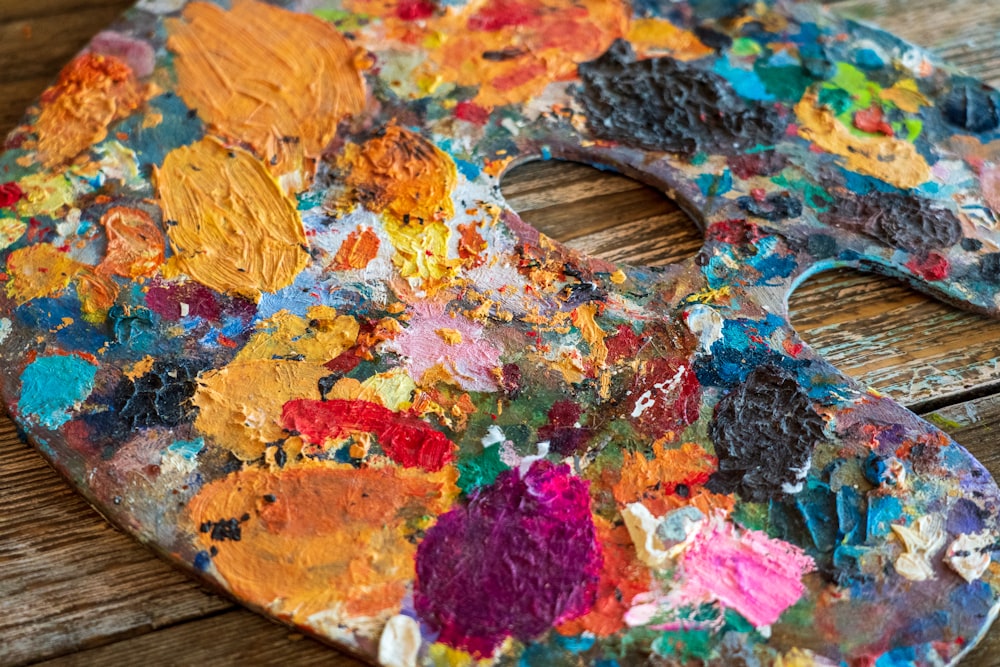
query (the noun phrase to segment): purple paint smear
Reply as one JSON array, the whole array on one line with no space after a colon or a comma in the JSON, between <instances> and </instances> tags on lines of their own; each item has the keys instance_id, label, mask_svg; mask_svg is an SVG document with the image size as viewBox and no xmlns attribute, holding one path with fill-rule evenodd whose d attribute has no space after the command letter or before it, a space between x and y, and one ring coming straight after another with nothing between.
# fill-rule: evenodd
<instances>
[{"instance_id":1,"label":"purple paint smear","mask_svg":"<svg viewBox=\"0 0 1000 667\"><path fill-rule=\"evenodd\" d=\"M420 618L440 632L439 641L481 657L490 655L509 635L525 641L537 637L558 623L586 614L594 602L602 559L592 519L587 482L573 477L568 466L539 461L521 478L517 469L501 473L495 484L474 495L467 506L459 507L441 516L417 549L415 606Z\"/></svg>"}]
</instances>

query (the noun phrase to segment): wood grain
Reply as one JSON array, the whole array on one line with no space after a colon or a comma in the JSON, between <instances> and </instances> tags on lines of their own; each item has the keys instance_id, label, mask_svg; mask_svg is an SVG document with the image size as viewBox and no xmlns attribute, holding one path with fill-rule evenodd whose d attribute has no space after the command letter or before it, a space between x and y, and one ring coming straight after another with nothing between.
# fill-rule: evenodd
<instances>
[{"instance_id":1,"label":"wood grain","mask_svg":"<svg viewBox=\"0 0 1000 667\"><path fill-rule=\"evenodd\" d=\"M269 622L201 588L103 521L17 436L9 420L1 418L0 431L0 664L22 664L48 659L52 665L293 664L351 665L360 663ZM1000 323L960 312L915 293L893 280L846 272L835 272L811 278L790 301L794 325L814 347L845 371L920 409L948 404L931 417L979 457L996 476L1000 471L1000 396ZM586 252L633 263L663 264L693 256L701 241L693 223L665 197L630 180L576 165L538 163L521 166L505 179L504 190L515 209L546 233ZM67 59L129 3L122 0L0 0L0 134L5 134ZM848 0L835 4L837 11L881 25L904 37L927 46L988 81L1000 83L1000 4L975 0ZM965 662L976 667L1000 665L1000 633L997 629Z\"/></svg>"}]
</instances>

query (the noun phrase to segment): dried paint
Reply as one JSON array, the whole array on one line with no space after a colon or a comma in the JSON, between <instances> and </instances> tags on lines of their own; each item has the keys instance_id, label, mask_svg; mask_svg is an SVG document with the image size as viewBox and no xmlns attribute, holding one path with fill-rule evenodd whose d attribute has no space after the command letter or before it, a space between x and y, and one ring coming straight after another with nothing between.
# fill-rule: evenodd
<instances>
[{"instance_id":1,"label":"dried paint","mask_svg":"<svg viewBox=\"0 0 1000 667\"><path fill-rule=\"evenodd\" d=\"M55 85L43 92L41 112L34 124L38 135L39 158L46 167L54 167L73 159L84 151L105 139L110 124L127 116L136 110L144 100L145 91L137 81L134 73L125 62L114 57L94 54L82 54L64 68Z\"/></svg>"},{"instance_id":2,"label":"dried paint","mask_svg":"<svg viewBox=\"0 0 1000 667\"><path fill-rule=\"evenodd\" d=\"M601 557L591 516L586 484L570 474L568 467L541 462L534 464L523 477L516 471L503 472L493 485L480 491L465 505L441 516L418 547L414 598L416 611L440 633L437 640L479 656L489 656L507 635L528 641L554 625L583 615L591 607L596 594Z\"/></svg>"},{"instance_id":3,"label":"dried paint","mask_svg":"<svg viewBox=\"0 0 1000 667\"><path fill-rule=\"evenodd\" d=\"M182 1L144 3L75 60L7 142L0 196L0 246L7 294L0 332L5 399L46 455L110 517L245 604L371 660L395 665L550 664L952 664L1000 608L1000 570L992 563L1000 529L1000 489L968 453L931 425L842 375L800 340L786 318L788 293L807 275L830 265L878 268L944 299L999 313L1000 94L875 29L832 19L807 3L694 0L669 3L581 0L348 0L338 9L237 0L227 7ZM525 224L503 199L497 183L509 166L537 156L573 158L630 174L671 194L706 230L698 256L670 267L626 266L570 250Z\"/></svg>"},{"instance_id":4,"label":"dried paint","mask_svg":"<svg viewBox=\"0 0 1000 667\"><path fill-rule=\"evenodd\" d=\"M263 292L274 292L290 284L308 262L304 230L294 203L283 193L262 163L240 148L228 148L217 139L205 139L192 145L176 149L168 154L161 168L156 171L157 190L165 219L169 221L167 234L174 254L167 266L169 276L183 274L217 291L256 298Z\"/></svg>"},{"instance_id":5,"label":"dried paint","mask_svg":"<svg viewBox=\"0 0 1000 667\"><path fill-rule=\"evenodd\" d=\"M180 18L165 21L170 36L166 44L175 57L177 92L193 110L220 134L247 142L276 174L299 173L293 182L308 183L312 175L312 164L334 137L338 123L363 109L365 98L364 87L355 52L340 33L322 20L251 0L237 0L228 11L210 3L194 2L185 6ZM219 40L219 35L234 35L233 39Z\"/></svg>"},{"instance_id":6,"label":"dried paint","mask_svg":"<svg viewBox=\"0 0 1000 667\"><path fill-rule=\"evenodd\" d=\"M17 406L18 411L27 418L49 429L54 429L64 424L72 418L70 411L77 407L89 395L93 388L97 367L94 363L76 356L66 355L40 357L28 365L22 373L22 384Z\"/></svg>"},{"instance_id":7,"label":"dried paint","mask_svg":"<svg viewBox=\"0 0 1000 667\"><path fill-rule=\"evenodd\" d=\"M237 472L203 487L188 507L189 527L205 551L211 553L211 564L236 593L250 598L277 600L276 612L300 622L331 607L342 606L345 613L369 616L398 614L412 572L415 547L410 540L420 529L424 515L441 513L451 504L447 476L429 477L388 468L358 470L348 466L314 464L276 472L254 469ZM304 507L336 509L328 512L301 511ZM367 553L374 546L380 555L373 561ZM364 589L361 598L345 592Z\"/></svg>"}]
</instances>

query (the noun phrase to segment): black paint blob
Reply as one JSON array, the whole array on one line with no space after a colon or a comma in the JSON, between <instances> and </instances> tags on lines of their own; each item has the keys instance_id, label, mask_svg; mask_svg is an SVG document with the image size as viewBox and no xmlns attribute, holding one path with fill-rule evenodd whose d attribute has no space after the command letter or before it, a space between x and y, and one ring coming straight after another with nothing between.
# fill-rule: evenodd
<instances>
[{"instance_id":1,"label":"black paint blob","mask_svg":"<svg viewBox=\"0 0 1000 667\"><path fill-rule=\"evenodd\" d=\"M173 363L168 361L156 361L150 371L133 380L126 380L118 393L123 402L120 409L121 418L133 428L157 426L175 427L193 417L196 409L190 402L196 390L198 369L188 362Z\"/></svg>"},{"instance_id":2,"label":"black paint blob","mask_svg":"<svg viewBox=\"0 0 1000 667\"><path fill-rule=\"evenodd\" d=\"M1000 253L990 253L982 256L979 265L979 275L980 279L992 284L1000 285Z\"/></svg>"},{"instance_id":3,"label":"black paint blob","mask_svg":"<svg viewBox=\"0 0 1000 667\"><path fill-rule=\"evenodd\" d=\"M761 201L749 196L740 197L737 201L740 208L752 216L764 219L772 222L782 220L800 217L803 210L802 202L797 198L787 193L773 193L768 195Z\"/></svg>"},{"instance_id":4,"label":"black paint blob","mask_svg":"<svg viewBox=\"0 0 1000 667\"><path fill-rule=\"evenodd\" d=\"M956 80L955 84L941 103L941 110L948 123L967 131L975 133L989 132L1000 127L1000 111L992 89L974 80Z\"/></svg>"},{"instance_id":5,"label":"black paint blob","mask_svg":"<svg viewBox=\"0 0 1000 667\"><path fill-rule=\"evenodd\" d=\"M787 124L785 119L771 107L759 104L748 105L722 76L664 57L636 61L631 45L618 39L602 57L578 66L583 85L577 96L584 108L591 131L600 138L653 150L692 155L700 151L734 155L759 145L773 145L782 136Z\"/></svg>"},{"instance_id":6,"label":"black paint blob","mask_svg":"<svg viewBox=\"0 0 1000 667\"><path fill-rule=\"evenodd\" d=\"M824 439L824 421L815 411L809 398L792 375L778 366L766 365L753 370L745 380L718 402L708 433L715 445L720 468L708 481L707 488L716 493L738 493L745 501L762 502L795 491L806 477L814 444Z\"/></svg>"},{"instance_id":7,"label":"black paint blob","mask_svg":"<svg viewBox=\"0 0 1000 667\"><path fill-rule=\"evenodd\" d=\"M926 253L931 250L941 250L956 245L962 238L961 223L950 210L932 207L928 200L916 196L893 193L874 192L860 197L841 198L835 205L832 210L819 216L822 222L837 227L867 234L895 248L910 252Z\"/></svg>"}]
</instances>

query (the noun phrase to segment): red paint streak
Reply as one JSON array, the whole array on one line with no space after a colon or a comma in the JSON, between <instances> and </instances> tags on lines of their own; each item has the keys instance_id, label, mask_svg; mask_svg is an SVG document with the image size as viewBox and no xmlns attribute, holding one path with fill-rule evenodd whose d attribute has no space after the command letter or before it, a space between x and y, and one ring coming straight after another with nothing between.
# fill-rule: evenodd
<instances>
[{"instance_id":1,"label":"red paint streak","mask_svg":"<svg viewBox=\"0 0 1000 667\"><path fill-rule=\"evenodd\" d=\"M608 351L607 362L611 364L623 359L632 359L639 351L643 342L643 338L635 333L628 325L623 324L618 325L616 334L606 339L605 343Z\"/></svg>"},{"instance_id":2,"label":"red paint streak","mask_svg":"<svg viewBox=\"0 0 1000 667\"><path fill-rule=\"evenodd\" d=\"M469 19L467 26L470 30L493 32L509 27L514 27L527 24L536 16L534 8L530 5L512 0L495 0Z\"/></svg>"},{"instance_id":3,"label":"red paint streak","mask_svg":"<svg viewBox=\"0 0 1000 667\"><path fill-rule=\"evenodd\" d=\"M879 133L889 136L894 136L894 131L891 125L885 120L882 108L877 105L873 105L868 110L859 110L854 114L853 123L856 128L864 132L875 133Z\"/></svg>"},{"instance_id":4,"label":"red paint streak","mask_svg":"<svg viewBox=\"0 0 1000 667\"><path fill-rule=\"evenodd\" d=\"M931 252L925 257L913 257L905 266L915 274L926 280L933 281L939 281L944 279L948 276L950 265L947 258L935 252Z\"/></svg>"},{"instance_id":5,"label":"red paint streak","mask_svg":"<svg viewBox=\"0 0 1000 667\"><path fill-rule=\"evenodd\" d=\"M0 185L0 209L13 207L19 201L24 197L24 193L16 182L7 182Z\"/></svg>"},{"instance_id":6,"label":"red paint streak","mask_svg":"<svg viewBox=\"0 0 1000 667\"><path fill-rule=\"evenodd\" d=\"M430 18L436 9L434 3L427 0L399 0L396 9L396 15L400 20L412 21Z\"/></svg>"},{"instance_id":7,"label":"red paint streak","mask_svg":"<svg viewBox=\"0 0 1000 667\"><path fill-rule=\"evenodd\" d=\"M333 400L325 401L306 399L295 399L284 404L282 412L282 423L284 428L298 432L313 442L319 443L328 438L344 437L352 432L366 432L374 434L382 448L392 460L406 467L418 467L431 472L440 470L454 458L453 445L444 435L419 418L409 414L395 412L377 404L360 400Z\"/></svg>"},{"instance_id":8,"label":"red paint streak","mask_svg":"<svg viewBox=\"0 0 1000 667\"><path fill-rule=\"evenodd\" d=\"M357 366L361 360L353 351L345 351L323 365L333 373L347 374Z\"/></svg>"},{"instance_id":9,"label":"red paint streak","mask_svg":"<svg viewBox=\"0 0 1000 667\"><path fill-rule=\"evenodd\" d=\"M708 238L715 241L732 244L750 243L759 238L759 232L756 225L741 219L736 219L732 220L722 221L713 224L707 229Z\"/></svg>"},{"instance_id":10,"label":"red paint streak","mask_svg":"<svg viewBox=\"0 0 1000 667\"><path fill-rule=\"evenodd\" d=\"M457 103L454 112L455 117L462 120L478 125L483 125L488 121L490 112L485 108L469 100L465 100Z\"/></svg>"},{"instance_id":11,"label":"red paint streak","mask_svg":"<svg viewBox=\"0 0 1000 667\"><path fill-rule=\"evenodd\" d=\"M506 91L511 90L529 82L539 77L547 75L547 69L545 64L541 63L530 63L503 76L494 78L493 85L498 91Z\"/></svg>"}]
</instances>

